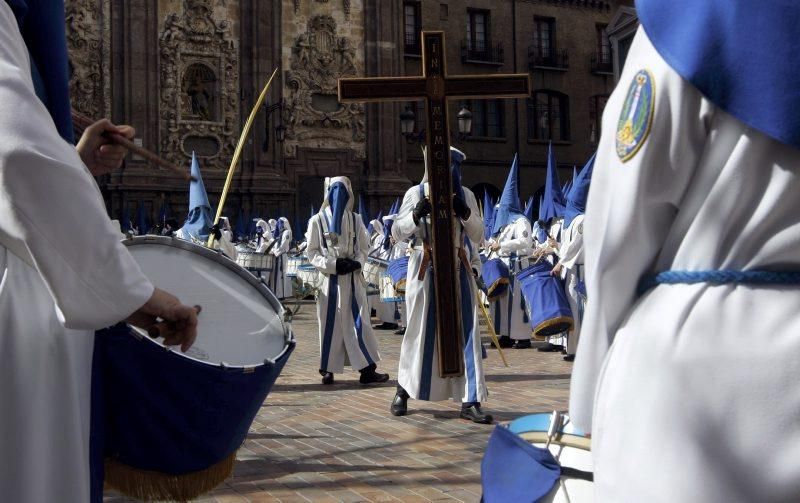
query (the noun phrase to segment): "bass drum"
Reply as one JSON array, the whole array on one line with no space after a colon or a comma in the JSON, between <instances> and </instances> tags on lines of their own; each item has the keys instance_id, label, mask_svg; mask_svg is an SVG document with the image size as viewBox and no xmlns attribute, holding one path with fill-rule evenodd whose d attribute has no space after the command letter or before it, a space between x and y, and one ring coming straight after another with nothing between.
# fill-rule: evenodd
<instances>
[{"instance_id":1,"label":"bass drum","mask_svg":"<svg viewBox=\"0 0 800 503\"><path fill-rule=\"evenodd\" d=\"M176 238L144 236L125 241L131 254L154 285L177 296L184 303L201 306L196 343L186 354L148 337L145 332L122 324L99 333L96 338L93 374L93 441L100 445L105 459L105 480L108 486L140 500L190 500L212 489L231 473L237 450L244 440L251 424L296 345L290 325L284 322L284 308L264 284L246 270L215 251Z\"/></svg>"}]
</instances>

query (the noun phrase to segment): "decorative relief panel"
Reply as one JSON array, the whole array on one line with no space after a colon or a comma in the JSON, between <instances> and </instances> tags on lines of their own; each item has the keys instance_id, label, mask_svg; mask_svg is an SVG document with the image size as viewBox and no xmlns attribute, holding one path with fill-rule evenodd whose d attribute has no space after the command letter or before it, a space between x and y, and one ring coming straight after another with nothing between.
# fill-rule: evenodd
<instances>
[{"instance_id":1,"label":"decorative relief panel","mask_svg":"<svg viewBox=\"0 0 800 503\"><path fill-rule=\"evenodd\" d=\"M364 104L342 104L338 102L338 78L363 75L364 60L362 19L354 20L355 16L363 19L363 5L361 0L347 1L348 11L344 11L339 0L305 0L293 2L297 15L283 22L283 37L284 45L283 62L285 67L283 123L286 128L285 154L290 158L297 158L297 148L349 149L354 159L361 160L365 158L366 138Z\"/></svg>"},{"instance_id":2,"label":"decorative relief panel","mask_svg":"<svg viewBox=\"0 0 800 503\"><path fill-rule=\"evenodd\" d=\"M181 165L194 151L204 159L204 167L226 168L236 146L239 116L239 77L238 44L224 10L217 13L218 9L226 7L225 0L183 0L182 12L168 12L159 39L160 69L160 88L161 155Z\"/></svg>"},{"instance_id":3,"label":"decorative relief panel","mask_svg":"<svg viewBox=\"0 0 800 503\"><path fill-rule=\"evenodd\" d=\"M65 0L66 31L70 65L70 87L72 106L78 111L87 116L98 119L109 116L111 111L110 46L110 0Z\"/></svg>"}]
</instances>

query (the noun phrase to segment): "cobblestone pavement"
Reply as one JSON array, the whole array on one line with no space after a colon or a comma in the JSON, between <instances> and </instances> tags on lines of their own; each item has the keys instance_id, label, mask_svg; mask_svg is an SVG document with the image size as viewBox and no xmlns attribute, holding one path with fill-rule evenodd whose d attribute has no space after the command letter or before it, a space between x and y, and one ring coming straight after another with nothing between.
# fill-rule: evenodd
<instances>
[{"instance_id":1,"label":"cobblestone pavement","mask_svg":"<svg viewBox=\"0 0 800 503\"><path fill-rule=\"evenodd\" d=\"M458 418L459 405L452 402L427 402L409 401L409 415L397 419L389 414L389 406L395 390L401 336L389 331L377 330L382 358L378 371L389 372L392 379L384 386L363 388L358 382L358 372L346 370L332 386L322 386L318 372L318 338L314 305L303 305L293 324L298 345L253 424L244 446L239 450L234 475L201 502L301 502L310 501L331 502L384 501L420 502L444 500L474 502L480 501L480 461L492 426L474 424ZM494 415L496 421L508 421L523 415L566 408L571 367L560 354L538 352L534 349L505 349L509 367L505 369L496 350L489 349L485 367L490 396L483 408ZM106 502L127 501L108 494Z\"/></svg>"}]
</instances>

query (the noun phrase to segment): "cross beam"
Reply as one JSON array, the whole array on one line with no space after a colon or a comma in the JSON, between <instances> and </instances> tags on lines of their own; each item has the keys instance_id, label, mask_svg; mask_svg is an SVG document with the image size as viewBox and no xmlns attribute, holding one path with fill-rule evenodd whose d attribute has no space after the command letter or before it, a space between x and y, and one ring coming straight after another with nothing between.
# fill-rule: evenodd
<instances>
[{"instance_id":1,"label":"cross beam","mask_svg":"<svg viewBox=\"0 0 800 503\"><path fill-rule=\"evenodd\" d=\"M450 163L450 148L447 105L448 98L481 99L529 97L531 90L529 74L447 76L445 61L445 32L422 32L422 77L339 78L339 102L425 101L427 120L426 136L429 164L426 168L429 175L430 197L433 209L431 213L434 296L436 312L436 335L438 348L440 377L454 377L463 375L464 369L462 319L457 258L454 251L461 243L454 243L452 195L453 191Z\"/></svg>"}]
</instances>

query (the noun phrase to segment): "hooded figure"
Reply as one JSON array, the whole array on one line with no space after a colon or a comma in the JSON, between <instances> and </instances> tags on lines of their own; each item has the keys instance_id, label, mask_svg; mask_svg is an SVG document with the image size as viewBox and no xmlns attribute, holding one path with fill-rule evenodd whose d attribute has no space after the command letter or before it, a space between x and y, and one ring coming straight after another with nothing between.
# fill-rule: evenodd
<instances>
[{"instance_id":1,"label":"hooded figure","mask_svg":"<svg viewBox=\"0 0 800 503\"><path fill-rule=\"evenodd\" d=\"M255 247L257 253L265 253L272 238L268 222L262 219L255 219Z\"/></svg>"},{"instance_id":2,"label":"hooded figure","mask_svg":"<svg viewBox=\"0 0 800 503\"><path fill-rule=\"evenodd\" d=\"M208 239L213 223L212 211L200 171L200 167L194 151L192 155L191 174L197 179L190 182L189 205L189 214L182 228L176 232L176 237L186 240L196 240L205 243Z\"/></svg>"},{"instance_id":3,"label":"hooded figure","mask_svg":"<svg viewBox=\"0 0 800 503\"><path fill-rule=\"evenodd\" d=\"M288 252L291 248L293 237L292 230L287 217L280 217L277 222L273 234L275 243L270 252L275 258L270 282L273 286L273 293L280 299L293 296L293 289L292 278L287 276L286 272L288 264Z\"/></svg>"},{"instance_id":4,"label":"hooded figure","mask_svg":"<svg viewBox=\"0 0 800 503\"><path fill-rule=\"evenodd\" d=\"M0 2L0 137L0 249L0 396L3 400L0 421L0 497L7 502L102 501L102 479L90 467L90 418L98 408L91 404L92 364L97 331L129 317L153 297L154 288L120 240L119 229L112 224L102 197L73 143L63 0L4 0Z\"/></svg>"},{"instance_id":5,"label":"hooded figure","mask_svg":"<svg viewBox=\"0 0 800 503\"><path fill-rule=\"evenodd\" d=\"M231 260L236 261L238 253L234 244L233 243L233 232L228 217L222 216L217 224L212 227L212 231L215 235L214 248L219 250Z\"/></svg>"},{"instance_id":6,"label":"hooded figure","mask_svg":"<svg viewBox=\"0 0 800 503\"><path fill-rule=\"evenodd\" d=\"M484 228L474 193L454 182L453 217L455 252L460 259L457 265L463 333L465 374L461 377L439 378L435 325L434 288L449 288L453 285L436 285L429 258L431 229L429 190L426 159L426 173L421 184L406 191L399 214L392 227L392 234L396 242L411 240L405 296L408 322L402 344L399 363L398 388L391 407L392 414L398 416L406 415L408 398L429 401L452 399L462 404L461 417L481 423L489 423L493 419L481 410L480 403L488 397L484 380L477 307L478 292L473 270L480 273L481 263L473 244L482 241ZM457 174L465 157L459 150L451 149L451 161ZM460 173L453 181L460 179Z\"/></svg>"},{"instance_id":7,"label":"hooded figure","mask_svg":"<svg viewBox=\"0 0 800 503\"><path fill-rule=\"evenodd\" d=\"M377 363L380 359L377 340L372 330L365 280L361 271L362 264L366 261L369 248L369 238L362 220L353 210L354 199L349 179L345 177L334 177L325 180L326 196L319 212L310 219L306 234L308 259L317 269L323 278L317 296L317 309L320 343L320 372L323 384L332 384L336 373L341 373L347 364L361 372L360 383L367 384L385 382L389 378L388 374L376 373Z\"/></svg>"},{"instance_id":8,"label":"hooded figure","mask_svg":"<svg viewBox=\"0 0 800 503\"><path fill-rule=\"evenodd\" d=\"M529 266L529 258L533 248L531 224L520 208L519 189L519 168L518 157L515 156L500 200L494 211L492 236L488 242L489 253L488 258L501 260L508 268L510 273L509 278L508 294L497 299L490 305L493 322L501 347L509 347L513 344L515 348L523 349L531 346L531 331L519 282L516 281L516 274Z\"/></svg>"},{"instance_id":9,"label":"hooded figure","mask_svg":"<svg viewBox=\"0 0 800 503\"><path fill-rule=\"evenodd\" d=\"M565 360L572 361L575 357L581 329L581 323L585 307L585 290L583 230L584 213L594 165L595 155L593 155L586 164L574 181L567 202L562 234L562 241L559 251L559 261L554 268L553 274L558 275L563 272L565 283L565 288L573 316L573 330L568 334Z\"/></svg>"},{"instance_id":10,"label":"hooded figure","mask_svg":"<svg viewBox=\"0 0 800 503\"><path fill-rule=\"evenodd\" d=\"M368 295L370 302L370 307L375 310L377 317L381 320L381 324L374 327L376 329L389 330L397 329L397 322L396 318L397 308L395 302L382 302L378 290ZM369 256L370 258L382 260L388 262L391 254L391 247L384 249L385 232L384 225L380 218L376 218L371 221L367 230L372 229L370 233L370 243Z\"/></svg>"},{"instance_id":11,"label":"hooded figure","mask_svg":"<svg viewBox=\"0 0 800 503\"><path fill-rule=\"evenodd\" d=\"M545 188L541 205L539 219L546 223L548 234L557 241L560 241L560 234L561 226L560 219L564 216L566 201L562 187L560 183L552 143L548 146L548 157Z\"/></svg>"},{"instance_id":12,"label":"hooded figure","mask_svg":"<svg viewBox=\"0 0 800 503\"><path fill-rule=\"evenodd\" d=\"M800 331L798 280L800 269L800 215L796 196L800 191L800 42L798 36L799 2L742 0L636 0L639 26L618 83L606 107L584 223L584 239L588 302L571 382L570 420L591 436L596 501L689 501L762 502L797 501L800 490L798 362Z\"/></svg>"}]
</instances>

